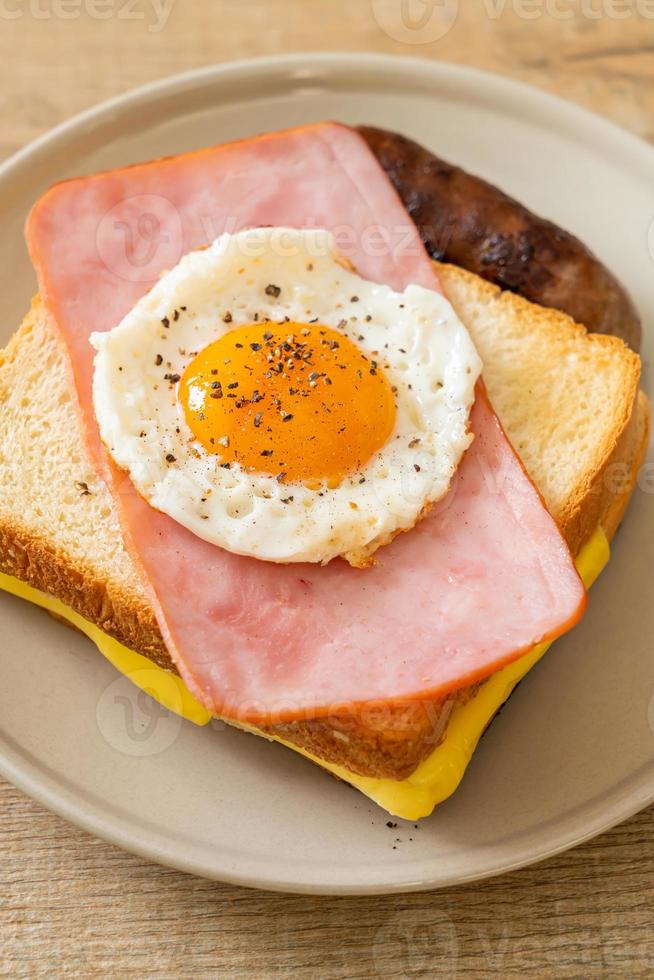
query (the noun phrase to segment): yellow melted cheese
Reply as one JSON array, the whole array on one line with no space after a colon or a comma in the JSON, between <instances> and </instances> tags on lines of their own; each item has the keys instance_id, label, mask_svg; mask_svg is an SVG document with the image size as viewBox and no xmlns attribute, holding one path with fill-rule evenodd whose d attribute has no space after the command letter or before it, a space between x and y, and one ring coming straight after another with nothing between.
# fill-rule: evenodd
<instances>
[{"instance_id":1,"label":"yellow melted cheese","mask_svg":"<svg viewBox=\"0 0 654 980\"><path fill-rule=\"evenodd\" d=\"M405 780L364 777L352 773L342 767L324 761L282 739L265 737L278 742L299 753L355 787L393 815L413 821L429 815L436 806L452 794L459 784L480 738L492 718L519 682L548 649L549 644L541 644L516 661L492 675L469 701L454 709L443 740L428 758ZM190 693L181 679L127 648L56 599L11 576L0 573L0 588L33 603L66 620L88 636L106 658L122 673L165 707L197 725L206 725L213 717ZM604 532L599 528L578 556L576 564L586 587L590 587L608 562L609 546ZM251 726L238 724L240 728L258 735L264 734Z\"/></svg>"}]
</instances>

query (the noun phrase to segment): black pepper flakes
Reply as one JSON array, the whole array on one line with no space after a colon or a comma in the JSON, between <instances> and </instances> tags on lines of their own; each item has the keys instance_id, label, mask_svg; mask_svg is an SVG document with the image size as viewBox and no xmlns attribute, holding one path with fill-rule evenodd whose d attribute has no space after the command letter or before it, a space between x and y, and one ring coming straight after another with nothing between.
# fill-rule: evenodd
<instances>
[{"instance_id":1,"label":"black pepper flakes","mask_svg":"<svg viewBox=\"0 0 654 980\"><path fill-rule=\"evenodd\" d=\"M168 453L165 458L168 463L174 463L176 460L175 456L171 453Z\"/></svg>"},{"instance_id":2,"label":"black pepper flakes","mask_svg":"<svg viewBox=\"0 0 654 980\"><path fill-rule=\"evenodd\" d=\"M278 298L281 293L281 288L273 284L268 284L265 289L265 294L274 298Z\"/></svg>"},{"instance_id":3,"label":"black pepper flakes","mask_svg":"<svg viewBox=\"0 0 654 980\"><path fill-rule=\"evenodd\" d=\"M155 364L156 366L160 366L163 362L163 357L161 354L157 354L155 358Z\"/></svg>"}]
</instances>

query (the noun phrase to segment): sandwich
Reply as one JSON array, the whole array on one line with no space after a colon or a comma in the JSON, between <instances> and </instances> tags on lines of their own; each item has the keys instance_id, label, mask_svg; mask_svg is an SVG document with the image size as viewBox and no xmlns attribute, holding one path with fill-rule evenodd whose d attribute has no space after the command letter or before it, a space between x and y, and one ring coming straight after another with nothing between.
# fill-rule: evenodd
<instances>
[{"instance_id":1,"label":"sandwich","mask_svg":"<svg viewBox=\"0 0 654 980\"><path fill-rule=\"evenodd\" d=\"M555 639L577 623L632 493L648 439L648 402L639 390L640 358L619 336L620 324L598 324L601 334L451 262L434 261L427 224L412 221L407 167L395 181L371 133L324 123L66 182L49 190L29 215L27 237L40 291L0 360L0 586L86 631L103 654L168 707L199 725L217 718L295 750L402 818L423 818L454 791L481 735L515 686ZM603 282L621 298L621 288L606 274Z\"/></svg>"}]
</instances>

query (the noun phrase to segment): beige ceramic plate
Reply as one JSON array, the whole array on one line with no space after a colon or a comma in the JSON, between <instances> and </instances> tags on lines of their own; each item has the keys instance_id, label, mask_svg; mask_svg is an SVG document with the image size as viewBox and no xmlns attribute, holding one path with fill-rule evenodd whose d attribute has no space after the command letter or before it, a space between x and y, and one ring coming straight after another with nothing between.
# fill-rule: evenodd
<instances>
[{"instance_id":1,"label":"beige ceramic plate","mask_svg":"<svg viewBox=\"0 0 654 980\"><path fill-rule=\"evenodd\" d=\"M154 860L206 876L266 888L313 892L362 893L434 887L494 874L540 859L612 826L654 800L654 705L652 562L654 555L654 478L640 489L616 543L613 561L593 592L589 613L580 627L553 649L524 682L482 742L460 790L416 831L411 824L388 829L384 812L285 749L229 730L200 729L159 713L114 672L88 642L17 599L0 596L0 769L10 780L60 814L99 835ZM54 180L325 117L398 129L491 180L585 239L626 283L642 311L646 329L645 360L652 350L654 151L618 129L563 102L498 78L464 69L420 61L356 55L315 55L226 65L152 86L85 114L21 152L0 171L3 232L0 247L4 342L21 320L35 283L22 238L22 223L32 202Z\"/></svg>"}]
</instances>

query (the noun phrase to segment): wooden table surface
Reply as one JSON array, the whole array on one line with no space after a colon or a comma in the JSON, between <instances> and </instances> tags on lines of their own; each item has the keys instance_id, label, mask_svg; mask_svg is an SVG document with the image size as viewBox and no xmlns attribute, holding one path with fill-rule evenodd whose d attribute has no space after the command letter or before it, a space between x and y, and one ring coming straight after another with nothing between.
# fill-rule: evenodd
<instances>
[{"instance_id":1,"label":"wooden table surface","mask_svg":"<svg viewBox=\"0 0 654 980\"><path fill-rule=\"evenodd\" d=\"M592 842L548 862L488 882L433 893L373 899L308 898L265 894L213 883L148 864L73 828L0 780L0 976L293 977L297 975L336 978L445 976L628 977L654 975L654 808ZM442 17L455 13L449 30L434 38L431 21L408 30L399 17L401 0L91 0L0 0L0 156L4 157L61 120L109 96L181 70L246 56L305 50L373 50L449 60L491 69L551 90L603 114L646 139L654 140L654 3L625 0L461 0L436 0ZM435 4L412 0L408 10L416 20Z\"/></svg>"}]
</instances>

